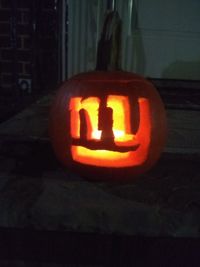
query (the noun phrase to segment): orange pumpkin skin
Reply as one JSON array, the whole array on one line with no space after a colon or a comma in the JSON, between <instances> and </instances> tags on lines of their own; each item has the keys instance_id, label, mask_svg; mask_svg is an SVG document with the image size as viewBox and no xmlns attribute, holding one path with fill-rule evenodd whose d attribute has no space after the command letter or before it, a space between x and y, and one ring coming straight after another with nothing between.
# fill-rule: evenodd
<instances>
[{"instance_id":1,"label":"orange pumpkin skin","mask_svg":"<svg viewBox=\"0 0 200 267\"><path fill-rule=\"evenodd\" d=\"M164 106L158 93L152 84L139 75L121 71L106 72L100 71L96 71L77 75L63 83L56 96L51 109L49 124L50 139L57 158L70 170L77 172L87 179L95 181L127 181L135 179L137 175L142 174L151 168L159 158L163 150L166 139L167 126L166 125L166 116Z\"/></svg>"}]
</instances>

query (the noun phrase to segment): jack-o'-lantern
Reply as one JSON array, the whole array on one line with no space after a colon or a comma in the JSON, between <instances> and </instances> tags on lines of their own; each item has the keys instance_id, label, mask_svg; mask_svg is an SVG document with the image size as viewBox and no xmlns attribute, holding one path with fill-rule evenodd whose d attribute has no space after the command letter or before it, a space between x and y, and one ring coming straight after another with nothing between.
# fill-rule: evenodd
<instances>
[{"instance_id":1,"label":"jack-o'-lantern","mask_svg":"<svg viewBox=\"0 0 200 267\"><path fill-rule=\"evenodd\" d=\"M63 83L56 97L51 111L50 124L50 135L54 150L58 158L68 169L77 171L82 175L89 179L98 180L122 180L132 179L137 175L145 172L157 161L163 149L166 137L166 120L164 107L160 97L153 85L148 81L138 75L121 71L112 71L110 72L100 71L80 74Z\"/></svg>"}]
</instances>

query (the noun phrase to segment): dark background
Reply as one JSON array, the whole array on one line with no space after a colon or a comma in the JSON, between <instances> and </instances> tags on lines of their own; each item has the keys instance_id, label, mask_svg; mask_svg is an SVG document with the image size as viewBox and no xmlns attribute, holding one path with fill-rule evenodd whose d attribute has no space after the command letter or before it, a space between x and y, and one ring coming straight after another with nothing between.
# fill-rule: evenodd
<instances>
[{"instance_id":1,"label":"dark background","mask_svg":"<svg viewBox=\"0 0 200 267\"><path fill-rule=\"evenodd\" d=\"M0 3L0 121L5 120L25 107L39 97L55 88L58 82L58 2L54 0L36 0L32 1L22 0L1 0Z\"/></svg>"}]
</instances>

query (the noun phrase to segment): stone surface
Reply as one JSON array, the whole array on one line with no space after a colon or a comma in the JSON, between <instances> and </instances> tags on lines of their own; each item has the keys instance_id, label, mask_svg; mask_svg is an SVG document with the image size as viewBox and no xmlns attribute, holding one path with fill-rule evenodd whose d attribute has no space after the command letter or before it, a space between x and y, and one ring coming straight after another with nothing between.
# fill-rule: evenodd
<instances>
[{"instance_id":1,"label":"stone surface","mask_svg":"<svg viewBox=\"0 0 200 267\"><path fill-rule=\"evenodd\" d=\"M44 190L36 202L32 209L32 220L33 218L35 228L52 230L56 229L61 230L78 231L85 232L112 233L134 235L157 236L169 235L172 236L194 236L198 235L198 229L199 221L194 215L189 212L183 213L179 211L171 209L162 209L158 202L157 205L150 205L134 200L134 196L130 199L123 198L107 192L103 190L101 186L92 184L87 182L78 182L52 181L46 180L44 183Z\"/></svg>"},{"instance_id":2,"label":"stone surface","mask_svg":"<svg viewBox=\"0 0 200 267\"><path fill-rule=\"evenodd\" d=\"M138 178L133 183L94 183L85 181L79 176L63 168L56 160L49 142L36 140L29 141L1 139L1 151L0 156L2 160L0 166L1 173L0 188L0 226L49 230L58 230L84 232L112 233L130 235L159 236L187 236L194 237L199 236L200 218L200 174L198 173L200 161L200 157L184 155L164 154L156 166L149 172Z\"/></svg>"},{"instance_id":3,"label":"stone surface","mask_svg":"<svg viewBox=\"0 0 200 267\"><path fill-rule=\"evenodd\" d=\"M150 171L129 184L109 183L93 183L85 181L79 176L63 168L56 159L47 136L47 123L49 104L51 97L47 96L27 110L4 123L0 127L0 227L8 227L85 232L112 233L130 235L159 236L180 236L199 237L200 229L200 177L199 170L200 154L186 154L164 153L155 167Z\"/></svg>"}]
</instances>

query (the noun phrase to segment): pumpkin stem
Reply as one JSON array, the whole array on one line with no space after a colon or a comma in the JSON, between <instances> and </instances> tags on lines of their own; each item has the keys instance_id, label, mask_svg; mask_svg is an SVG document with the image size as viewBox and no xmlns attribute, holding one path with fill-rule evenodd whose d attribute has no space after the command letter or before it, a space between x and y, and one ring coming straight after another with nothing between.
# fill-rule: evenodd
<instances>
[{"instance_id":1,"label":"pumpkin stem","mask_svg":"<svg viewBox=\"0 0 200 267\"><path fill-rule=\"evenodd\" d=\"M101 37L98 43L97 54L96 70L102 70L106 71L111 70L109 71L116 70L120 70L121 60L121 28L122 22L119 15L117 11L109 11L106 16L105 19L102 32Z\"/></svg>"}]
</instances>

